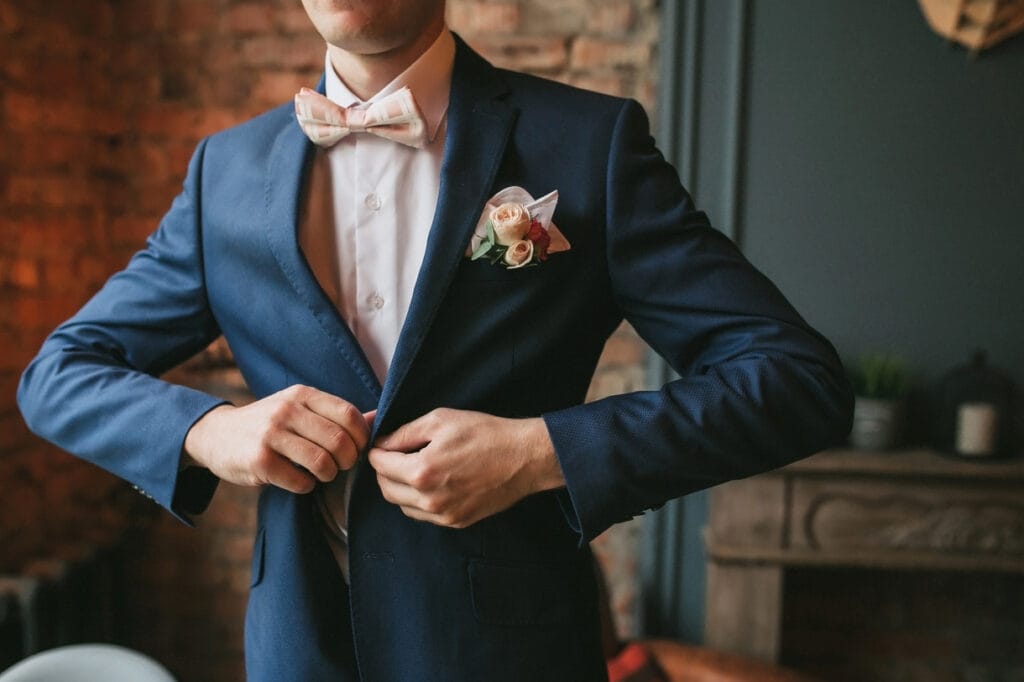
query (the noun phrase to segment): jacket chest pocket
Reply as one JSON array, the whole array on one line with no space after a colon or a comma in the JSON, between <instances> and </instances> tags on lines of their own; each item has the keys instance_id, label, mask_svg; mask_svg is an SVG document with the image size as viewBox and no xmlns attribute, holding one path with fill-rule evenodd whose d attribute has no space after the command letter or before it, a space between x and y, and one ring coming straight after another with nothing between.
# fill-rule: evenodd
<instances>
[{"instance_id":1,"label":"jacket chest pocket","mask_svg":"<svg viewBox=\"0 0 1024 682\"><path fill-rule=\"evenodd\" d=\"M455 281L498 282L526 286L543 284L547 282L563 279L572 271L579 261L579 254L571 250L550 255L542 262L517 268L509 268L503 262L493 263L485 259L471 260L465 257L460 265Z\"/></svg>"}]
</instances>

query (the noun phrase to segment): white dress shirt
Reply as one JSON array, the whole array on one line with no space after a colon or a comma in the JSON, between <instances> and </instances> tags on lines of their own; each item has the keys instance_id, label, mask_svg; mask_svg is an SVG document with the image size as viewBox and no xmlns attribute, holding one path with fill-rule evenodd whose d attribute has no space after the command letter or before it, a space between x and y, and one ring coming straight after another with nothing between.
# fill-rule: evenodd
<instances>
[{"instance_id":1,"label":"white dress shirt","mask_svg":"<svg viewBox=\"0 0 1024 682\"><path fill-rule=\"evenodd\" d=\"M385 380L410 303L436 207L446 131L446 118L456 44L447 28L412 65L367 102L357 99L334 70L328 54L325 72L326 97L344 108L363 106L404 87L409 87L427 123L428 140L420 150L370 134L351 134L328 149L316 149L297 230L300 245L316 279L338 309L382 385ZM318 498L326 521L333 550L347 579L346 512L352 477L350 472L319 488Z\"/></svg>"}]
</instances>

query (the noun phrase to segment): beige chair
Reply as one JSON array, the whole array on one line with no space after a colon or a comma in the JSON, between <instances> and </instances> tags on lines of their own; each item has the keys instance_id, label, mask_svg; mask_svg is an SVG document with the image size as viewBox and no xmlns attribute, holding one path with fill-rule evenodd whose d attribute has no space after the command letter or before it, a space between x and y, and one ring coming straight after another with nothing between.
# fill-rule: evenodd
<instances>
[{"instance_id":1,"label":"beige chair","mask_svg":"<svg viewBox=\"0 0 1024 682\"><path fill-rule=\"evenodd\" d=\"M152 659L136 651L108 644L79 644L55 648L32 655L0 674L0 682L175 682L175 678L162 666Z\"/></svg>"}]
</instances>

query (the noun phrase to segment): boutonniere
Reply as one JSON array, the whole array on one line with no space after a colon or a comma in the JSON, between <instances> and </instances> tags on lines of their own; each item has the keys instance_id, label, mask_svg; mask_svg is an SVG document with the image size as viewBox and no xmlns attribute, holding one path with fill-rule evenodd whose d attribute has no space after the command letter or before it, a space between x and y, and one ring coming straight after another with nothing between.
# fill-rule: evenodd
<instances>
[{"instance_id":1,"label":"boutonniere","mask_svg":"<svg viewBox=\"0 0 1024 682\"><path fill-rule=\"evenodd\" d=\"M521 187L510 187L501 191L488 201L472 238L466 254L472 260L484 259L495 265L502 265L509 270L538 265L546 261L550 254L569 250L570 244L551 221L558 198L557 190L536 200Z\"/></svg>"}]
</instances>

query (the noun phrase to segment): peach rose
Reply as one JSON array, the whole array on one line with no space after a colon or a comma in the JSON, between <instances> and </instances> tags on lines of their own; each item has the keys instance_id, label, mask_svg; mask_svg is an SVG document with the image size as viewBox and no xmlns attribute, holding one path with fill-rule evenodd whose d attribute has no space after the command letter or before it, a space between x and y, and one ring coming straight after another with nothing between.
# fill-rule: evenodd
<instances>
[{"instance_id":1,"label":"peach rose","mask_svg":"<svg viewBox=\"0 0 1024 682\"><path fill-rule=\"evenodd\" d=\"M490 219L495 235L497 245L510 246L523 239L530 227L531 222L529 214L525 207L517 203L504 203L496 208L491 212Z\"/></svg>"},{"instance_id":2,"label":"peach rose","mask_svg":"<svg viewBox=\"0 0 1024 682\"><path fill-rule=\"evenodd\" d=\"M516 269L524 266L531 261L534 251L534 245L532 241L526 240L519 240L510 245L504 255L503 259L509 269Z\"/></svg>"}]
</instances>

